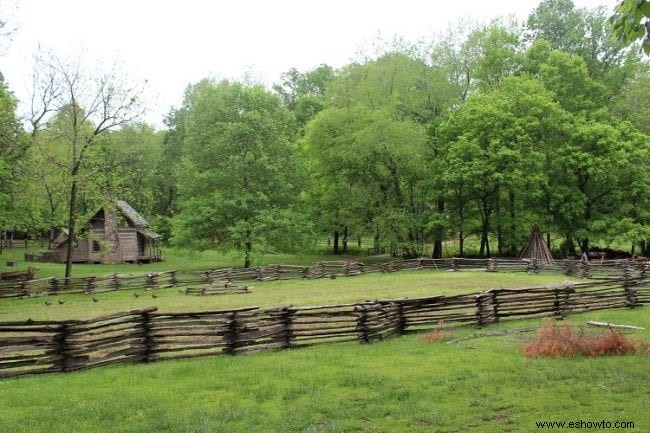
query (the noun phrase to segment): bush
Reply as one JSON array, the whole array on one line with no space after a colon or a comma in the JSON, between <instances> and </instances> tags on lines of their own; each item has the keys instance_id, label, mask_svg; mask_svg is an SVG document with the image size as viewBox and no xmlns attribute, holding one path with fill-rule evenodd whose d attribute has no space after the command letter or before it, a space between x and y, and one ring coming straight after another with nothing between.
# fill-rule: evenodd
<instances>
[{"instance_id":1,"label":"bush","mask_svg":"<svg viewBox=\"0 0 650 433\"><path fill-rule=\"evenodd\" d=\"M442 319L438 323L436 328L430 332L425 335L419 340L424 343L428 343L444 341L451 339L452 335L452 331L446 328Z\"/></svg>"},{"instance_id":2,"label":"bush","mask_svg":"<svg viewBox=\"0 0 650 433\"><path fill-rule=\"evenodd\" d=\"M619 331L609 330L601 334L588 334L574 325L553 323L550 319L546 319L543 326L538 331L535 340L523 347L523 354L528 357L567 357L580 355L587 356L625 355L639 353L649 353L650 344L645 340L638 338L634 340L629 339Z\"/></svg>"}]
</instances>

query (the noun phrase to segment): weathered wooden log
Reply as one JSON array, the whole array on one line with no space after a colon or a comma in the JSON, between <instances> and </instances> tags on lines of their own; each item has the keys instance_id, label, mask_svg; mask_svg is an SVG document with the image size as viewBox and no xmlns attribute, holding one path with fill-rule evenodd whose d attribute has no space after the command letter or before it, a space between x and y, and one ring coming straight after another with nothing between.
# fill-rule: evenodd
<instances>
[{"instance_id":1,"label":"weathered wooden log","mask_svg":"<svg viewBox=\"0 0 650 433\"><path fill-rule=\"evenodd\" d=\"M603 322L595 321L588 321L587 324L591 326L600 327L604 327L616 329L620 329L641 330L639 331L646 330L644 329L646 328L637 326L629 325L615 324Z\"/></svg>"}]
</instances>

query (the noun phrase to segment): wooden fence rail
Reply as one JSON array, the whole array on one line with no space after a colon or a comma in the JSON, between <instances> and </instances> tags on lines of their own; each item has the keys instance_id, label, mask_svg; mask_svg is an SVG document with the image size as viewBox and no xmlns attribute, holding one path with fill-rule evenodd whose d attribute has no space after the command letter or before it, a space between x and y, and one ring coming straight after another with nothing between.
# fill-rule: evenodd
<instances>
[{"instance_id":1,"label":"wooden fence rail","mask_svg":"<svg viewBox=\"0 0 650 433\"><path fill-rule=\"evenodd\" d=\"M311 345L354 341L371 343L393 336L434 329L441 320L453 326L484 326L504 320L548 316L562 318L571 313L608 308L637 307L650 302L650 280L633 280L621 278L521 289L494 289L478 293L450 296L436 296L407 299L378 300L356 303L302 307L285 306L261 309L255 306L236 309L177 313L160 313L154 308L127 311L87 320L0 322L0 377L52 372L66 372L119 363L147 362L168 359L221 355L235 355L267 350L303 347Z\"/></svg>"},{"instance_id":2,"label":"wooden fence rail","mask_svg":"<svg viewBox=\"0 0 650 433\"><path fill-rule=\"evenodd\" d=\"M247 269L222 269L203 271L170 271L120 275L118 274L73 278L68 280L61 278L51 278L23 281L0 281L0 297L19 297L53 295L72 293L98 293L117 290L140 289L152 290L171 287L185 287L193 285L202 285L207 286L220 283L298 279L309 279L345 276L353 276L377 272L387 273L408 270L442 269L451 271L524 272L542 272L547 271L562 272L569 276L596 279L619 279L624 278L633 283L644 279L646 271L650 266L648 262L625 260L582 262L570 260L557 261L552 264L538 263L534 260L498 259L469 259L461 258L439 259L420 258L409 260L397 260L371 265L348 261L337 261L319 262L309 266L281 265L277 264Z\"/></svg>"}]
</instances>

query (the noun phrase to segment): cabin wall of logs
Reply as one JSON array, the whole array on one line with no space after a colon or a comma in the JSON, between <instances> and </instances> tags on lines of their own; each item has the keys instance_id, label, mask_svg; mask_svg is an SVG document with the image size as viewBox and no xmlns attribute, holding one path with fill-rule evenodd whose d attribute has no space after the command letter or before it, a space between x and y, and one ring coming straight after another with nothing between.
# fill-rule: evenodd
<instances>
[{"instance_id":1,"label":"cabin wall of logs","mask_svg":"<svg viewBox=\"0 0 650 433\"><path fill-rule=\"evenodd\" d=\"M442 321L449 327L484 326L505 320L551 316L561 318L573 313L602 309L639 307L650 302L650 280L634 280L623 278L520 289L494 289L479 293L450 296L437 296L407 299L374 300L360 303L298 307L283 306L272 308L251 307L222 310L177 313L159 312L154 308L128 311L87 320L0 322L0 377L53 372L68 372L119 363L150 362L169 359L222 355L236 355L260 351L296 348L320 344L350 342L373 343L389 337L434 329Z\"/></svg>"},{"instance_id":2,"label":"cabin wall of logs","mask_svg":"<svg viewBox=\"0 0 650 433\"><path fill-rule=\"evenodd\" d=\"M627 260L587 262L568 260L551 263L540 263L534 260L504 259L466 259L460 258L438 259L419 258L410 260L397 260L376 264L366 264L349 261L330 261L318 262L310 266L282 265L278 264L246 269L222 269L203 271L173 271L142 273L121 275L117 274L74 278L68 280L61 278L53 278L17 281L13 280L5 281L0 278L0 298L55 295L70 293L98 293L118 290L139 289L154 289L174 287L188 287L194 285L210 286L235 282L347 277L373 273L388 273L406 270L429 270L434 269L455 271L520 272L536 273L545 271L562 272L569 276L594 279L612 279L627 278L631 281L643 279L646 271L650 266L649 262Z\"/></svg>"}]
</instances>

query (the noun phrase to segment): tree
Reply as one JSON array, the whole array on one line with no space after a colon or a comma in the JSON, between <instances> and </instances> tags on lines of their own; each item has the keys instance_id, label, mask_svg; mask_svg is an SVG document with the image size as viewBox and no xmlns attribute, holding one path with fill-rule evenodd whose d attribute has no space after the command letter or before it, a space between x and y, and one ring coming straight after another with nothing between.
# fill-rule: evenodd
<instances>
[{"instance_id":1,"label":"tree","mask_svg":"<svg viewBox=\"0 0 650 433\"><path fill-rule=\"evenodd\" d=\"M319 112L324 106L324 98L326 89L328 85L334 78L334 70L329 66L321 63L321 65L309 71L302 73L293 68L281 75L282 83L273 85L273 89L279 94L285 107L294 112L299 125L303 126Z\"/></svg>"},{"instance_id":2,"label":"tree","mask_svg":"<svg viewBox=\"0 0 650 433\"><path fill-rule=\"evenodd\" d=\"M516 254L531 225L536 223L541 225L546 222L534 219L543 217L544 213L534 208L535 198L541 195L544 182L544 148L552 144L548 142L553 129L561 127L563 111L552 100L552 96L539 81L524 76L505 78L499 88L473 96L439 128L440 139L444 143L441 154L446 168L442 174L453 216L462 242L470 215L477 215L481 244L480 255L489 255L494 251L490 247L490 233L496 234L498 254Z\"/></svg>"},{"instance_id":3,"label":"tree","mask_svg":"<svg viewBox=\"0 0 650 433\"><path fill-rule=\"evenodd\" d=\"M607 11L603 7L591 9L583 8L575 8L573 0L544 0L530 15L528 21L529 38L532 42L544 40L549 44L552 49L562 51L574 56L579 55L586 64L588 75L606 88L610 97L618 93L619 89L632 75L637 56L625 48L625 44L615 38L612 34L611 29L607 24Z\"/></svg>"},{"instance_id":4,"label":"tree","mask_svg":"<svg viewBox=\"0 0 650 433\"><path fill-rule=\"evenodd\" d=\"M0 210L0 245L2 235L7 226L15 226L21 213L17 211L17 204L13 197L19 189L19 185L21 172L19 164L27 150L26 142L22 134L22 129L16 114L17 100L9 90L0 73L0 180Z\"/></svg>"},{"instance_id":5,"label":"tree","mask_svg":"<svg viewBox=\"0 0 650 433\"><path fill-rule=\"evenodd\" d=\"M424 175L430 161L429 155L421 145L422 133L430 122L443 114L452 105L458 103L461 91L449 78L449 65L445 62L435 62L439 56L428 58L413 47L400 46L385 50L375 59L349 65L341 70L327 88L325 110L336 109L338 114L347 113L345 117L363 131L370 124L384 128L392 134L397 130L405 131L402 139L391 145L391 152L396 153L401 147L404 153L400 157L400 164L405 163L413 172L398 169L402 194L401 199L403 204L399 205L400 196L394 196L398 201L389 200L382 205L383 213L375 212L369 207L354 213L356 217L343 219L344 211L330 217L325 225L330 228L331 221L346 221L340 228L345 233L346 227L374 234L375 248L379 248L380 233L384 244L401 248L408 254L413 254L416 247L419 251L426 236L441 232L432 228L425 220L433 217L429 201L438 199L422 191ZM368 200L377 200L379 204L384 193L370 194L371 190L376 191L377 177L367 188L360 182L353 191L337 191L344 196L356 196L358 190L366 191L357 203L364 203ZM358 133L346 123L337 141L355 140ZM368 150L372 150L377 146L367 141ZM363 148L355 147L364 156L367 151ZM442 246L442 238L436 237L436 244ZM447 53L446 48L441 46L438 52ZM434 178L436 173L428 172L430 178ZM396 191L394 185L385 191ZM344 166L351 161L339 161ZM335 240L337 232L335 224L334 230ZM331 115L318 120L322 122ZM414 159L406 163L407 158Z\"/></svg>"},{"instance_id":6,"label":"tree","mask_svg":"<svg viewBox=\"0 0 650 433\"><path fill-rule=\"evenodd\" d=\"M112 130L136 120L143 112L138 96L140 92L139 88L130 86L126 79L114 69L107 72L87 72L78 61L69 62L50 54L42 54L36 58L33 80L34 86L31 101L31 111L30 122L32 139L36 144L41 138L41 132L53 126L59 138L67 146L68 156L62 169L68 178L67 192L68 198L68 216L67 221L68 237L65 276L69 280L72 270L73 246L75 237L78 212L77 208L79 192L83 186L80 175L88 154L95 145L98 137Z\"/></svg>"},{"instance_id":7,"label":"tree","mask_svg":"<svg viewBox=\"0 0 650 433\"><path fill-rule=\"evenodd\" d=\"M155 214L156 189L162 179L167 178L161 173L168 173L172 167L166 169L160 166L160 162L162 155L162 134L155 131L153 127L145 123L133 123L104 135L97 141L95 152L96 158L88 162L92 170L100 180L101 188L128 202L145 215L151 215Z\"/></svg>"},{"instance_id":8,"label":"tree","mask_svg":"<svg viewBox=\"0 0 650 433\"><path fill-rule=\"evenodd\" d=\"M426 133L424 128L411 120L396 119L389 109L373 110L360 106L349 108L326 108L308 125L305 136L306 152L311 160L311 167L322 220L325 226L332 229L334 236L334 254L339 253L337 239L342 232L344 240L344 254L346 236L352 228L361 231L374 231L376 238L382 233L385 242L395 251L399 248L407 255L415 255L422 242L422 215L424 206L421 182L425 174Z\"/></svg>"},{"instance_id":9,"label":"tree","mask_svg":"<svg viewBox=\"0 0 650 433\"><path fill-rule=\"evenodd\" d=\"M533 12L528 16L528 28L530 32L529 39L534 40L543 39L550 43L553 48L563 50L568 52L577 53L585 42L584 21L583 11L576 9L572 0L543 0Z\"/></svg>"},{"instance_id":10,"label":"tree","mask_svg":"<svg viewBox=\"0 0 650 433\"><path fill-rule=\"evenodd\" d=\"M523 58L522 45L519 35L520 29L513 23L508 24L498 19L488 25L475 30L469 35L465 44L475 47L476 56L474 64L473 80L480 89L484 89L498 86L504 78L514 74L520 68Z\"/></svg>"},{"instance_id":11,"label":"tree","mask_svg":"<svg viewBox=\"0 0 650 433\"><path fill-rule=\"evenodd\" d=\"M295 152L296 124L290 112L281 105L280 99L260 86L246 86L236 82L203 80L188 89L182 126L184 136L182 158L178 173L179 185L180 212L174 219L174 241L178 244L190 244L200 247L229 245L244 249L244 267L250 267L254 242L264 245L271 234L265 230L286 230L299 228L289 211L300 213L295 206L299 189L299 180ZM270 224L275 214L275 225Z\"/></svg>"},{"instance_id":12,"label":"tree","mask_svg":"<svg viewBox=\"0 0 650 433\"><path fill-rule=\"evenodd\" d=\"M444 111L450 104L449 84L443 71L430 68L424 60L405 52L389 52L374 60L361 64L354 63L345 67L326 89L326 107L348 108L359 106L380 110L388 109L393 112L396 118L413 121L423 125Z\"/></svg>"},{"instance_id":13,"label":"tree","mask_svg":"<svg viewBox=\"0 0 650 433\"><path fill-rule=\"evenodd\" d=\"M630 122L641 132L650 136L650 64L640 63L637 68L633 77L624 84L619 93L615 95L610 104L612 112L620 118Z\"/></svg>"},{"instance_id":14,"label":"tree","mask_svg":"<svg viewBox=\"0 0 650 433\"><path fill-rule=\"evenodd\" d=\"M612 27L614 35L618 37L623 43L630 44L638 40L642 40L640 49L647 55L650 56L650 1L646 0L621 0L617 5L615 9L615 13L610 17L609 21Z\"/></svg>"}]
</instances>

